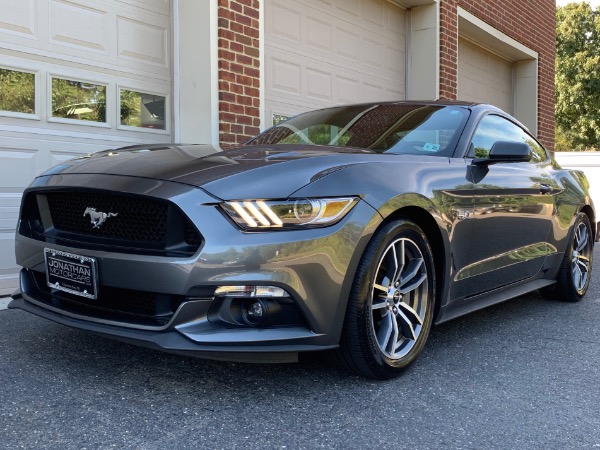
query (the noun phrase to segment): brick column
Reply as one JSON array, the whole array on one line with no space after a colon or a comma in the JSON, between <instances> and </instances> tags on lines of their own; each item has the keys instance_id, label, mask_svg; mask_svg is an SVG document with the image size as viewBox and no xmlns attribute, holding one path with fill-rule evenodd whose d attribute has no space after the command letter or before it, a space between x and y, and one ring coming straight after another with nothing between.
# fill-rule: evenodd
<instances>
[{"instance_id":1,"label":"brick column","mask_svg":"<svg viewBox=\"0 0 600 450\"><path fill-rule=\"evenodd\" d=\"M231 148L246 141L259 132L260 120L260 87L259 32L259 0L219 0L218 21L219 124L219 143L224 148Z\"/></svg>"},{"instance_id":2,"label":"brick column","mask_svg":"<svg viewBox=\"0 0 600 450\"><path fill-rule=\"evenodd\" d=\"M457 100L457 76L458 54L458 27L457 4L457 0L443 0L440 5L440 88L439 95L441 99Z\"/></svg>"}]
</instances>

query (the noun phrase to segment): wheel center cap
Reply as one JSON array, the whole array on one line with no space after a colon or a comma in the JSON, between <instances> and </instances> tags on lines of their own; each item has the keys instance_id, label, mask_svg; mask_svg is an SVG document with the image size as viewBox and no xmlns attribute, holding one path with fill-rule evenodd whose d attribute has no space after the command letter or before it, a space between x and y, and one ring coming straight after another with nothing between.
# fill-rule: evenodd
<instances>
[{"instance_id":1,"label":"wheel center cap","mask_svg":"<svg viewBox=\"0 0 600 450\"><path fill-rule=\"evenodd\" d=\"M392 297L395 303L396 303L400 300L401 296L400 292L397 290L393 293L393 297Z\"/></svg>"}]
</instances>

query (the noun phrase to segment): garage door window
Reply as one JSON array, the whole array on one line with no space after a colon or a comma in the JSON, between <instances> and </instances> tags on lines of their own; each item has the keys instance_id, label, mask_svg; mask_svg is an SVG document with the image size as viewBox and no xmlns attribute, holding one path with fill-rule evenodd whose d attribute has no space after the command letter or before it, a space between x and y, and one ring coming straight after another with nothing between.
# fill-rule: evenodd
<instances>
[{"instance_id":1,"label":"garage door window","mask_svg":"<svg viewBox=\"0 0 600 450\"><path fill-rule=\"evenodd\" d=\"M106 86L90 83L59 78L52 78L52 117L85 121L106 123Z\"/></svg>"},{"instance_id":2,"label":"garage door window","mask_svg":"<svg viewBox=\"0 0 600 450\"><path fill-rule=\"evenodd\" d=\"M26 114L35 114L35 74L13 70L0 68L0 110L10 112Z\"/></svg>"},{"instance_id":3,"label":"garage door window","mask_svg":"<svg viewBox=\"0 0 600 450\"><path fill-rule=\"evenodd\" d=\"M165 130L165 123L166 109L165 104L166 98L162 96L123 89L120 89L120 109L121 125L126 126Z\"/></svg>"}]
</instances>

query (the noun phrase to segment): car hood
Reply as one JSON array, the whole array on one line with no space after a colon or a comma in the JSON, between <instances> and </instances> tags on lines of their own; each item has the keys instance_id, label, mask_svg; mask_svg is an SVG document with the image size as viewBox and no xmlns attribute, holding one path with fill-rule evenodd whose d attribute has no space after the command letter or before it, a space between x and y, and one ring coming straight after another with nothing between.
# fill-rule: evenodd
<instances>
[{"instance_id":1,"label":"car hood","mask_svg":"<svg viewBox=\"0 0 600 450\"><path fill-rule=\"evenodd\" d=\"M207 145L165 145L136 146L100 152L73 159L51 169L43 175L91 174L120 175L172 181L196 186L221 199L266 198L275 196L284 198L315 180L341 169L357 164L382 160L389 156L366 150L338 147L327 147L284 145L264 147L246 146L226 151Z\"/></svg>"}]
</instances>

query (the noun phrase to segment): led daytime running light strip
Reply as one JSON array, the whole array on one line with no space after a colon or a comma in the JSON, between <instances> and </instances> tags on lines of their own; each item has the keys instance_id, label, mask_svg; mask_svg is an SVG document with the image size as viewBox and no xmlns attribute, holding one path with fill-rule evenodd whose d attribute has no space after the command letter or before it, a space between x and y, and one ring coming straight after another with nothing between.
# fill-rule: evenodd
<instances>
[{"instance_id":1,"label":"led daytime running light strip","mask_svg":"<svg viewBox=\"0 0 600 450\"><path fill-rule=\"evenodd\" d=\"M255 203L250 201L242 202L243 206L238 202L230 202L228 203L245 222L250 227L254 228L259 226L258 223L266 227L278 226L278 227L283 225L283 223L264 201L256 201Z\"/></svg>"},{"instance_id":2,"label":"led daytime running light strip","mask_svg":"<svg viewBox=\"0 0 600 450\"><path fill-rule=\"evenodd\" d=\"M223 206L224 210L243 228L280 228L286 226L293 227L307 225L325 226L340 219L351 209L356 200L353 196L343 198L319 199L302 199L277 201L263 200L245 200L226 202ZM309 204L313 211L306 217L301 208ZM335 207L333 212L328 213L329 205L336 204L343 205ZM285 212L281 215L282 206ZM299 212L296 208L300 208Z\"/></svg>"}]
</instances>

